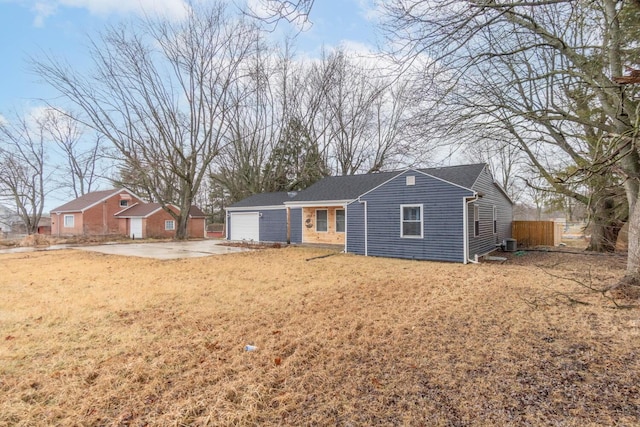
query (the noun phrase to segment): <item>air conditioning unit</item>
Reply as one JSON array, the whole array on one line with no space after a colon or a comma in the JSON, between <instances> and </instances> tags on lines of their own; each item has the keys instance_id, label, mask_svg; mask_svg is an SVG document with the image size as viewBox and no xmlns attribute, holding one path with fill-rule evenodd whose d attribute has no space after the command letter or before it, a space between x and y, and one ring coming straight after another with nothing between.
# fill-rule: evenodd
<instances>
[{"instance_id":1,"label":"air conditioning unit","mask_svg":"<svg viewBox=\"0 0 640 427\"><path fill-rule=\"evenodd\" d=\"M517 243L516 239L513 239L509 238L504 240L504 247L506 252L515 252L517 249Z\"/></svg>"}]
</instances>

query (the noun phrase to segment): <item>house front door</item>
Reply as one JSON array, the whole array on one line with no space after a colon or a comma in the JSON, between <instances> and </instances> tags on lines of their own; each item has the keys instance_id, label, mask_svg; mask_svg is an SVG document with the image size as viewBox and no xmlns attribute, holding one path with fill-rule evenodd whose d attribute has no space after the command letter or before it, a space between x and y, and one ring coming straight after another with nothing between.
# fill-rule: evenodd
<instances>
[{"instance_id":1,"label":"house front door","mask_svg":"<svg viewBox=\"0 0 640 427\"><path fill-rule=\"evenodd\" d=\"M143 237L142 234L142 218L131 218L130 227L130 237L133 239L140 239Z\"/></svg>"}]
</instances>

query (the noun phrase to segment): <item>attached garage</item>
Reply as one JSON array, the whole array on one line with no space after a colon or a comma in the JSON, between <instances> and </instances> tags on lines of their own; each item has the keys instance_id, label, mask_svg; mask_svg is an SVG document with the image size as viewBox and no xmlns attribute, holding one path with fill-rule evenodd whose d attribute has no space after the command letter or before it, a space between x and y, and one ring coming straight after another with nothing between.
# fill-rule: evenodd
<instances>
[{"instance_id":1,"label":"attached garage","mask_svg":"<svg viewBox=\"0 0 640 427\"><path fill-rule=\"evenodd\" d=\"M230 227L229 240L239 240L260 241L259 221L260 217L258 212L244 212L242 213L230 213L229 218Z\"/></svg>"},{"instance_id":2,"label":"attached garage","mask_svg":"<svg viewBox=\"0 0 640 427\"><path fill-rule=\"evenodd\" d=\"M252 240L256 242L288 242L287 213L284 203L294 197L296 193L281 192L263 193L252 196L226 208L227 240Z\"/></svg>"}]
</instances>

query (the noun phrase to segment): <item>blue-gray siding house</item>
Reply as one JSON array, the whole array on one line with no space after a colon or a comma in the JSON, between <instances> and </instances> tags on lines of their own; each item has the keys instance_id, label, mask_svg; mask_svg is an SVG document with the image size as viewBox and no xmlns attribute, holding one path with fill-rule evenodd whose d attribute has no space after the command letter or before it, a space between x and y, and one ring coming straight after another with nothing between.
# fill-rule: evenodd
<instances>
[{"instance_id":1,"label":"blue-gray siding house","mask_svg":"<svg viewBox=\"0 0 640 427\"><path fill-rule=\"evenodd\" d=\"M513 203L503 190L494 180L486 164L475 164L448 167L334 177L328 177L298 193L268 193L252 196L227 208L227 238L231 240L253 240L298 243L343 244L346 252L362 255L459 262L466 263L495 250L506 239L511 237Z\"/></svg>"}]
</instances>

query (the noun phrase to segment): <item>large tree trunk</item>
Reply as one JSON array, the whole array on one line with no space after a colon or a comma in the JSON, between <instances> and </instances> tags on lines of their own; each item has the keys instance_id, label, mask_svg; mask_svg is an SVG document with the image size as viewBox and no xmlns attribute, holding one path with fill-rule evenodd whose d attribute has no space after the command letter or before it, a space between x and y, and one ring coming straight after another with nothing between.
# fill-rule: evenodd
<instances>
[{"instance_id":1,"label":"large tree trunk","mask_svg":"<svg viewBox=\"0 0 640 427\"><path fill-rule=\"evenodd\" d=\"M608 191L603 193L592 195L590 206L591 214L591 237L589 245L586 250L597 252L615 252L617 239L621 229L628 218L627 200L620 192Z\"/></svg>"},{"instance_id":2,"label":"large tree trunk","mask_svg":"<svg viewBox=\"0 0 640 427\"><path fill-rule=\"evenodd\" d=\"M628 240L627 271L626 272L628 277L640 277L640 209L638 209L638 203L635 203L635 207L631 212L629 219ZM636 197L640 198L640 194Z\"/></svg>"}]
</instances>

